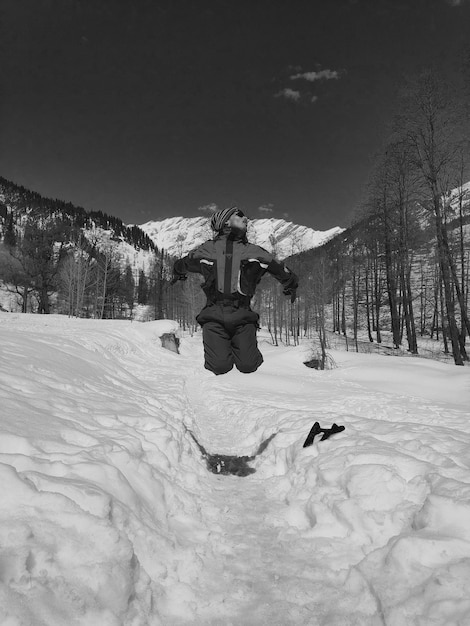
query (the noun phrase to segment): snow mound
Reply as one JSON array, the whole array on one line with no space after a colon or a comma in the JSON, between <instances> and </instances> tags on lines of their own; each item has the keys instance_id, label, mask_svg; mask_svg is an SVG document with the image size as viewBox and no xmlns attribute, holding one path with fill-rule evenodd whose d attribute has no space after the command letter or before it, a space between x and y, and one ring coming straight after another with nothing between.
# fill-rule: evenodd
<instances>
[{"instance_id":1,"label":"snow mound","mask_svg":"<svg viewBox=\"0 0 470 626\"><path fill-rule=\"evenodd\" d=\"M0 313L0 479L3 485L0 512L0 624L107 626L258 624L378 625L430 624L444 626L470 623L470 477L468 408L470 401L468 369L414 359L335 352L338 369L322 373L302 365L311 347L273 347L261 331L260 344L266 361L257 373L248 376L235 371L217 378L203 369L200 333L190 338L168 319L145 323ZM268 446L249 464L255 471L244 477L210 473L190 431L210 454L252 456L264 440ZM346 425L344 431L304 449L302 445L313 423ZM180 355L162 349L160 335L177 331L181 338Z\"/></svg>"}]
</instances>

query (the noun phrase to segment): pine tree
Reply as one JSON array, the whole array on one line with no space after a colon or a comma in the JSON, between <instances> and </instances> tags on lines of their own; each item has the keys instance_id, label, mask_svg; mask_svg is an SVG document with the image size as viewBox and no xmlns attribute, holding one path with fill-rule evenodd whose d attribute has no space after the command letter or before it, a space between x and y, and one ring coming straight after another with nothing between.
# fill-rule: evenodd
<instances>
[{"instance_id":1,"label":"pine tree","mask_svg":"<svg viewBox=\"0 0 470 626\"><path fill-rule=\"evenodd\" d=\"M13 213L10 213L9 216L7 225L4 238L4 244L8 247L12 248L16 246L17 241L16 234L14 226L13 217Z\"/></svg>"},{"instance_id":2,"label":"pine tree","mask_svg":"<svg viewBox=\"0 0 470 626\"><path fill-rule=\"evenodd\" d=\"M129 308L132 314L135 302L135 282L131 266L128 264L125 271L124 275L121 280L121 291L124 302Z\"/></svg>"},{"instance_id":3,"label":"pine tree","mask_svg":"<svg viewBox=\"0 0 470 626\"><path fill-rule=\"evenodd\" d=\"M148 280L143 270L140 270L139 275L138 285L137 292L137 300L138 304L143 305L148 304L149 292L149 287Z\"/></svg>"}]
</instances>

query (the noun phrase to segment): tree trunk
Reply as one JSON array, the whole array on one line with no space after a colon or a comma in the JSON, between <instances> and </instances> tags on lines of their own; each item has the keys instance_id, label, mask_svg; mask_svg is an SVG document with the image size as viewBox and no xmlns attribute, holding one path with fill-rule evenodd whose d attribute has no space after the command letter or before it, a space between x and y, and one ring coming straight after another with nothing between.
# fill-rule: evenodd
<instances>
[{"instance_id":1,"label":"tree trunk","mask_svg":"<svg viewBox=\"0 0 470 626\"><path fill-rule=\"evenodd\" d=\"M435 190L433 200L436 232L438 248L438 255L441 272L443 287L443 291L448 330L451 343L454 361L456 365L463 365L463 357L461 353L461 348L459 340L459 333L455 317L455 306L452 294L451 273L448 262L449 260L446 253L444 237L443 236L444 227L441 214L440 199L438 194Z\"/></svg>"},{"instance_id":2,"label":"tree trunk","mask_svg":"<svg viewBox=\"0 0 470 626\"><path fill-rule=\"evenodd\" d=\"M359 279L356 280L356 271L355 262L353 258L352 286L353 292L353 336L356 348L356 352L359 352L358 345L358 286Z\"/></svg>"},{"instance_id":3,"label":"tree trunk","mask_svg":"<svg viewBox=\"0 0 470 626\"><path fill-rule=\"evenodd\" d=\"M366 304L366 308L367 328L369 341L372 343L373 341L372 332L370 303L369 286L369 260L365 263L367 263L365 273L365 286Z\"/></svg>"},{"instance_id":4,"label":"tree trunk","mask_svg":"<svg viewBox=\"0 0 470 626\"><path fill-rule=\"evenodd\" d=\"M385 259L388 297L391 321L391 328L394 347L398 348L400 345L400 324L397 299L397 286L394 271L392 250L391 246L387 210L386 203L386 199L384 199L384 209L383 213L384 217L384 237Z\"/></svg>"},{"instance_id":5,"label":"tree trunk","mask_svg":"<svg viewBox=\"0 0 470 626\"><path fill-rule=\"evenodd\" d=\"M39 293L38 313L43 314L50 314L50 305L48 293L46 288L42 287Z\"/></svg>"},{"instance_id":6,"label":"tree trunk","mask_svg":"<svg viewBox=\"0 0 470 626\"><path fill-rule=\"evenodd\" d=\"M375 267L374 289L375 303L375 325L376 339L377 343L381 343L382 340L381 335L380 317L381 305L382 288L381 284L382 282L380 274L380 268L379 263L377 257Z\"/></svg>"}]
</instances>

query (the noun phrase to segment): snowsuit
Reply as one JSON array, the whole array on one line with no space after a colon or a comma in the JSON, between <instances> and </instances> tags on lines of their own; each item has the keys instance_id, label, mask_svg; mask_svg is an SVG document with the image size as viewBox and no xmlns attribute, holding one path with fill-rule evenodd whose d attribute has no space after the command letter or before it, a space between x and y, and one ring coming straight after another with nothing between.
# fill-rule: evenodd
<instances>
[{"instance_id":1,"label":"snowsuit","mask_svg":"<svg viewBox=\"0 0 470 626\"><path fill-rule=\"evenodd\" d=\"M185 278L187 272L201 273L205 280L201 286L207 297L207 303L195 319L202 326L205 361L205 368L218 375L226 373L235 365L239 371L246 373L254 372L263 362L263 358L257 346L256 333L258 326L259 315L250 308L250 301L263 274L267 271L282 284L286 295L294 295L298 283L297 276L282 263L275 260L272 254L259 246L249 243L245 236L239 237L227 230L216 236L214 240L207 241L173 265L175 280Z\"/></svg>"}]
</instances>

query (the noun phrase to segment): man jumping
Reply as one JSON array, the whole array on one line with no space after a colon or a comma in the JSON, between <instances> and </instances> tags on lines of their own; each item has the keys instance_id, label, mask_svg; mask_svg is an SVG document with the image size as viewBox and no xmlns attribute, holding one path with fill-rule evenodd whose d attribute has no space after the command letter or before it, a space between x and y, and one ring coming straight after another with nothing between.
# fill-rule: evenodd
<instances>
[{"instance_id":1,"label":"man jumping","mask_svg":"<svg viewBox=\"0 0 470 626\"><path fill-rule=\"evenodd\" d=\"M250 302L255 293L256 287L266 270L284 286L283 294L291 296L291 302L295 302L298 283L298 277L284 264L275 260L273 255L261 247L247 242L247 217L236 206L215 212L211 219L211 227L215 233L214 239L207 241L174 264L172 284L187 277L188 272L201 273L205 281L201 286L207 298L206 305L195 319L202 326L205 361L205 368L217 375L225 374L232 369L234 364L240 372L249 373L255 372L264 360L257 346L256 332L258 327L259 315L251 309Z\"/></svg>"}]
</instances>

